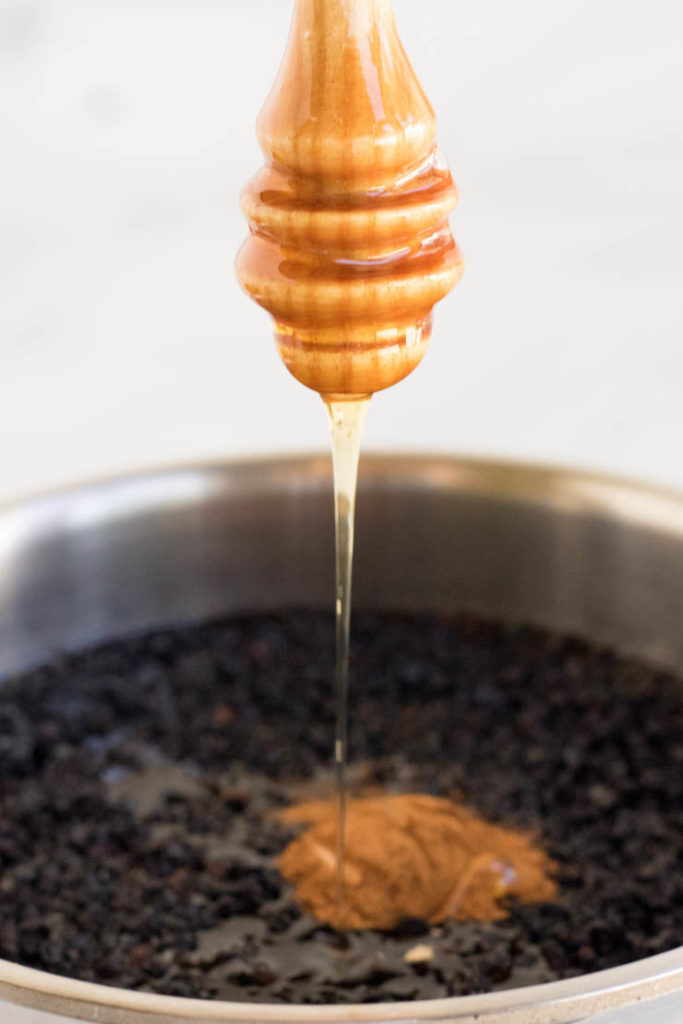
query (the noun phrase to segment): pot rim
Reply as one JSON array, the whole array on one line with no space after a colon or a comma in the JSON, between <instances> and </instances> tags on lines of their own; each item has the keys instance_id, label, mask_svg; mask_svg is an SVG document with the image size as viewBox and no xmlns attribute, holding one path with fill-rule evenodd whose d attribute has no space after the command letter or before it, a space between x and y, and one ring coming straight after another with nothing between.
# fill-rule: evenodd
<instances>
[{"instance_id":1,"label":"pot rim","mask_svg":"<svg viewBox=\"0 0 683 1024\"><path fill-rule=\"evenodd\" d=\"M485 1021L489 1024L532 1024L537 1011L544 1023L570 1024L590 1001L591 1013L683 989L683 947L620 966L559 981L483 994L381 1004L352 1004L311 1006L193 999L142 992L75 980L0 959L0 997L34 1008L114 1024L133 1024L137 1021L210 1022L287 1022L293 1024L332 1024L336 1022L414 1022L421 1020ZM496 494L506 498L598 512L652 526L683 537L683 491L600 472L492 458L465 458L436 453L370 453L363 456L360 469L377 480L418 478L442 487L450 480L465 484L474 492ZM274 474L294 468L321 486L327 486L331 475L329 455L315 454L245 456L226 460L217 459L111 476L0 504L0 517L18 515L47 503L151 481L159 486L201 475L232 473L249 485L264 479L263 470L270 467Z\"/></svg>"},{"instance_id":2,"label":"pot rim","mask_svg":"<svg viewBox=\"0 0 683 1024\"><path fill-rule=\"evenodd\" d=\"M442 485L449 479L474 485L476 493L495 493L507 499L540 500L555 507L576 507L579 502L583 510L608 512L620 518L683 532L683 487L640 479L636 476L544 460L524 460L493 455L475 455L415 449L406 452L376 449L361 452L359 467L359 486L365 477L384 478L388 476L409 479L416 474ZM310 450L291 453L256 453L176 462L172 460L127 471L115 471L96 474L42 489L31 490L0 500L0 516L14 514L42 504L115 487L208 475L228 472L235 476L244 475L252 485L255 473L260 475L266 468L284 473L294 469L312 476L321 486L332 480L331 453L324 451Z\"/></svg>"},{"instance_id":3,"label":"pot rim","mask_svg":"<svg viewBox=\"0 0 683 1024\"><path fill-rule=\"evenodd\" d=\"M142 992L80 981L0 960L0 993L13 1001L50 1012L75 1014L81 1019L103 1022L136 1021L140 1019L172 1021L176 1024L207 1022L245 1022L249 1024L330 1024L353 1021L357 1024L378 1022L457 1021L461 1024L485 1020L487 1024L532 1024L534 1010L544 1011L543 1021L564 1024L575 1021L586 1003L590 1001L591 1011L600 1011L657 997L680 989L683 978L683 946L673 950L614 968L553 982L490 993L434 999L375 1004L350 1004L309 1006L302 1004L274 1004L193 999Z\"/></svg>"}]
</instances>

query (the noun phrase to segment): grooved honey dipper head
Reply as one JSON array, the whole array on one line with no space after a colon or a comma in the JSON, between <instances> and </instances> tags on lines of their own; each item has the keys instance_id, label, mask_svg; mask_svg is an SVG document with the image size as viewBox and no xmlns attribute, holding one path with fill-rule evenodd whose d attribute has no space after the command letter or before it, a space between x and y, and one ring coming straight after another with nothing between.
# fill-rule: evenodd
<instances>
[{"instance_id":1,"label":"grooved honey dipper head","mask_svg":"<svg viewBox=\"0 0 683 1024\"><path fill-rule=\"evenodd\" d=\"M462 271L462 257L447 224L458 197L448 167L434 143L434 116L397 36L389 0L297 0L292 30L279 74L258 121L258 136L268 163L244 189L241 203L251 231L237 258L237 274L245 290L272 315L278 349L289 371L305 385L325 395L365 395L397 383L419 363L429 342L433 306L455 285Z\"/></svg>"}]
</instances>

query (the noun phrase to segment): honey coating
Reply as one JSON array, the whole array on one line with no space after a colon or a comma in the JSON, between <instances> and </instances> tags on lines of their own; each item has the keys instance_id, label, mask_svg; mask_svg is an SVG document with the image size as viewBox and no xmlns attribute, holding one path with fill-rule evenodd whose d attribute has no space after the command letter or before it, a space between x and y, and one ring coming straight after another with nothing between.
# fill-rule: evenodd
<instances>
[{"instance_id":1,"label":"honey coating","mask_svg":"<svg viewBox=\"0 0 683 1024\"><path fill-rule=\"evenodd\" d=\"M297 0L292 28L281 68L258 121L258 135L267 163L242 192L242 206L251 231L237 258L237 274L245 290L272 315L278 351L289 370L303 384L325 395L367 395L400 381L421 361L430 340L433 305L448 293L462 274L462 257L449 229L448 218L458 198L447 164L435 144L435 118L397 35L390 0Z\"/></svg>"}]
</instances>

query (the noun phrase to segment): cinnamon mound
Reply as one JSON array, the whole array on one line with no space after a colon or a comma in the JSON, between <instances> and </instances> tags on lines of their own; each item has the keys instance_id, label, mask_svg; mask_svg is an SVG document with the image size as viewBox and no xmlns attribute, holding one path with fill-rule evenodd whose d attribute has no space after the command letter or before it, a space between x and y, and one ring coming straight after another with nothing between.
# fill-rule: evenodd
<instances>
[{"instance_id":1,"label":"cinnamon mound","mask_svg":"<svg viewBox=\"0 0 683 1024\"><path fill-rule=\"evenodd\" d=\"M528 904L555 900L558 891L551 877L553 862L534 843L534 835L485 822L474 812L445 799L424 795L402 795L351 799L347 802L344 900L340 899L336 851L338 806L335 799L298 804L282 813L284 821L308 826L300 835L291 841L277 863L284 878L295 886L300 903L316 918L336 928L391 930L406 918L419 918L435 924L448 920L491 921L507 917L504 899L508 895Z\"/></svg>"}]
</instances>

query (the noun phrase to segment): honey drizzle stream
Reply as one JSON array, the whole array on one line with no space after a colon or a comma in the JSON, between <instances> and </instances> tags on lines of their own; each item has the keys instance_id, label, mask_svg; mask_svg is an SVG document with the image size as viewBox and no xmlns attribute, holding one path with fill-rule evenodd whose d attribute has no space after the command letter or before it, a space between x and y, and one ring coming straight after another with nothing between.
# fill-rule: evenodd
<instances>
[{"instance_id":1,"label":"honey drizzle stream","mask_svg":"<svg viewBox=\"0 0 683 1024\"><path fill-rule=\"evenodd\" d=\"M332 440L335 505L336 566L335 581L335 626L336 644L335 667L336 723L334 755L337 786L338 812L337 837L337 875L340 918L343 922L346 916L345 848L346 786L348 718L348 676L355 505L361 433L370 398L369 396L324 397L329 418Z\"/></svg>"}]
</instances>

